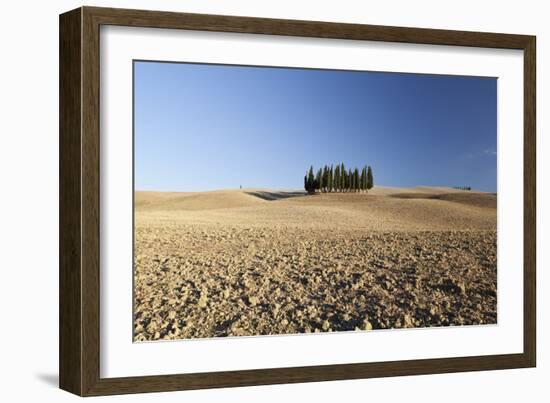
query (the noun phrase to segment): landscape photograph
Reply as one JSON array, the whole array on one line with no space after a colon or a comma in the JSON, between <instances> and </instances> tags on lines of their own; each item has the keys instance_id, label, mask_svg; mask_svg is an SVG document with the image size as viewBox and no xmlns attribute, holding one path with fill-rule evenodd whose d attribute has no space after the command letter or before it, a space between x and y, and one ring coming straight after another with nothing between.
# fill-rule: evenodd
<instances>
[{"instance_id":1,"label":"landscape photograph","mask_svg":"<svg viewBox=\"0 0 550 403\"><path fill-rule=\"evenodd\" d=\"M134 122L133 342L224 337L280 335L497 325L497 78L485 77L146 61L133 61Z\"/></svg>"}]
</instances>

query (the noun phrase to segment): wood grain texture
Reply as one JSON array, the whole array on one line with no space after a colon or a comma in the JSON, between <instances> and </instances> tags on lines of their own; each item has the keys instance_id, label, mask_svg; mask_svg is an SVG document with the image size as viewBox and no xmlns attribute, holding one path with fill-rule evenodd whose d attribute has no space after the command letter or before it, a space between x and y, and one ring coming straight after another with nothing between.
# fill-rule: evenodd
<instances>
[{"instance_id":1,"label":"wood grain texture","mask_svg":"<svg viewBox=\"0 0 550 403\"><path fill-rule=\"evenodd\" d=\"M189 374L185 375L170 375L101 379L89 395L104 395L126 393L136 393L215 388L290 383L296 383L384 377L474 371L529 367L521 353L513 355L499 355L479 357L462 357L443 359L431 359L358 364L349 364L268 369Z\"/></svg>"},{"instance_id":2,"label":"wood grain texture","mask_svg":"<svg viewBox=\"0 0 550 403\"><path fill-rule=\"evenodd\" d=\"M524 51L524 355L531 366L536 366L536 40L534 36L527 41Z\"/></svg>"},{"instance_id":3,"label":"wood grain texture","mask_svg":"<svg viewBox=\"0 0 550 403\"><path fill-rule=\"evenodd\" d=\"M261 18L154 11L88 7L86 8L101 24L110 25L123 25L128 26L181 29L224 32L246 33L323 38L429 44L470 46L477 47L523 49L530 36L506 34L416 28L324 22Z\"/></svg>"},{"instance_id":4,"label":"wood grain texture","mask_svg":"<svg viewBox=\"0 0 550 403\"><path fill-rule=\"evenodd\" d=\"M73 393L84 396L253 385L320 381L530 367L536 364L535 280L536 250L535 209L536 205L535 118L536 103L535 90L535 40L534 36L455 31L241 17L85 7L63 14L60 18L60 387ZM99 31L101 25L114 25L326 38L516 49L524 49L524 161L524 353L517 354L335 365L121 378L100 378L100 266L99 262L100 244L99 219L100 196L99 73Z\"/></svg>"},{"instance_id":5,"label":"wood grain texture","mask_svg":"<svg viewBox=\"0 0 550 403\"><path fill-rule=\"evenodd\" d=\"M61 388L76 394L81 394L82 358L81 326L82 322L81 307L81 232L81 169L80 165L81 153L81 61L81 10L78 9L60 16L59 60L60 64L59 91L60 98L59 129L60 133L59 154L59 176L60 184L59 225L60 229L59 240L59 331L60 335L59 346L59 380Z\"/></svg>"},{"instance_id":6,"label":"wood grain texture","mask_svg":"<svg viewBox=\"0 0 550 403\"><path fill-rule=\"evenodd\" d=\"M82 8L82 101L84 106L82 110L82 233L82 279L83 283L82 294L82 339L83 349L82 388L86 395L92 390L97 382L100 372L100 357L99 353L100 333L100 204L100 147L99 114L100 108L99 99L99 26L86 8Z\"/></svg>"}]
</instances>

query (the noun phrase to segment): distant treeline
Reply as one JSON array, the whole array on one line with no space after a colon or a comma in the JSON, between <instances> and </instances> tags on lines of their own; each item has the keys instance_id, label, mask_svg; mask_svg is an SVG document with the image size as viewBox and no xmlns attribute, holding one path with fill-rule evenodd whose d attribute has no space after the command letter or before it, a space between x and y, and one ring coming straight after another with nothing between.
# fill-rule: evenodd
<instances>
[{"instance_id":1,"label":"distant treeline","mask_svg":"<svg viewBox=\"0 0 550 403\"><path fill-rule=\"evenodd\" d=\"M459 190L471 191L471 187L469 186L456 186L452 188Z\"/></svg>"},{"instance_id":2,"label":"distant treeline","mask_svg":"<svg viewBox=\"0 0 550 403\"><path fill-rule=\"evenodd\" d=\"M373 187L374 183L372 168L369 166L364 166L360 172L358 168L350 169L346 169L344 162L335 166L330 166L326 165L315 173L312 165L304 178L304 188L308 193L323 192L354 192L367 191Z\"/></svg>"}]
</instances>

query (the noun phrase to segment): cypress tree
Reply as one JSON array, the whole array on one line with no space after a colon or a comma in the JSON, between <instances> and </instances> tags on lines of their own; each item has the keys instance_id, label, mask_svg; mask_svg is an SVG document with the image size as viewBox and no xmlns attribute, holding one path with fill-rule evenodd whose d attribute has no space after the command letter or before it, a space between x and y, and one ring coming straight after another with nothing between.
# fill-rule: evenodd
<instances>
[{"instance_id":1,"label":"cypress tree","mask_svg":"<svg viewBox=\"0 0 550 403\"><path fill-rule=\"evenodd\" d=\"M334 169L332 164L329 170L328 183L328 191L331 192L332 192L334 184Z\"/></svg>"},{"instance_id":2,"label":"cypress tree","mask_svg":"<svg viewBox=\"0 0 550 403\"><path fill-rule=\"evenodd\" d=\"M340 184L340 164L336 165L334 173L334 187L336 192L340 191L339 190Z\"/></svg>"},{"instance_id":3,"label":"cypress tree","mask_svg":"<svg viewBox=\"0 0 550 403\"><path fill-rule=\"evenodd\" d=\"M347 174L347 170L343 169L341 173L342 176L341 191L344 192L346 191L347 183L347 177L346 179Z\"/></svg>"},{"instance_id":4,"label":"cypress tree","mask_svg":"<svg viewBox=\"0 0 550 403\"><path fill-rule=\"evenodd\" d=\"M360 187L359 180L359 173L358 168L355 168L354 171L354 191L356 192L358 191Z\"/></svg>"},{"instance_id":5,"label":"cypress tree","mask_svg":"<svg viewBox=\"0 0 550 403\"><path fill-rule=\"evenodd\" d=\"M313 193L315 189L314 186L314 181L313 166L311 166L308 173L307 185L308 187L307 191L310 193Z\"/></svg>"},{"instance_id":6,"label":"cypress tree","mask_svg":"<svg viewBox=\"0 0 550 403\"><path fill-rule=\"evenodd\" d=\"M345 174L345 191L347 192L349 191L350 183L349 170L346 169Z\"/></svg>"},{"instance_id":7,"label":"cypress tree","mask_svg":"<svg viewBox=\"0 0 550 403\"><path fill-rule=\"evenodd\" d=\"M371 190L370 189L374 186L373 174L371 166L368 166L367 175L367 189Z\"/></svg>"},{"instance_id":8,"label":"cypress tree","mask_svg":"<svg viewBox=\"0 0 550 403\"><path fill-rule=\"evenodd\" d=\"M322 170L320 167L317 173L316 179L316 183L315 189L321 191L322 185Z\"/></svg>"},{"instance_id":9,"label":"cypress tree","mask_svg":"<svg viewBox=\"0 0 550 403\"><path fill-rule=\"evenodd\" d=\"M344 169L343 174L343 182L342 186L343 192L347 192L347 186L348 182L347 173L347 169Z\"/></svg>"},{"instance_id":10,"label":"cypress tree","mask_svg":"<svg viewBox=\"0 0 550 403\"><path fill-rule=\"evenodd\" d=\"M344 192L347 192L348 190L349 178L348 173L348 169L344 170Z\"/></svg>"}]
</instances>

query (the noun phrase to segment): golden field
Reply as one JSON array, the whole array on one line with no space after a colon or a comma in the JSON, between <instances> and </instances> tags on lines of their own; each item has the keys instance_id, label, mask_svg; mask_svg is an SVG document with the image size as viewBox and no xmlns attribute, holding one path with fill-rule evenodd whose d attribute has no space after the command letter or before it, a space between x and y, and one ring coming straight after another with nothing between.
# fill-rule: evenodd
<instances>
[{"instance_id":1,"label":"golden field","mask_svg":"<svg viewBox=\"0 0 550 403\"><path fill-rule=\"evenodd\" d=\"M277 191L251 189L188 193L135 192L134 341L209 337L276 334L459 325L495 324L496 318L496 194L428 187L406 189L377 187L366 193L331 193L307 195L300 191Z\"/></svg>"}]
</instances>

